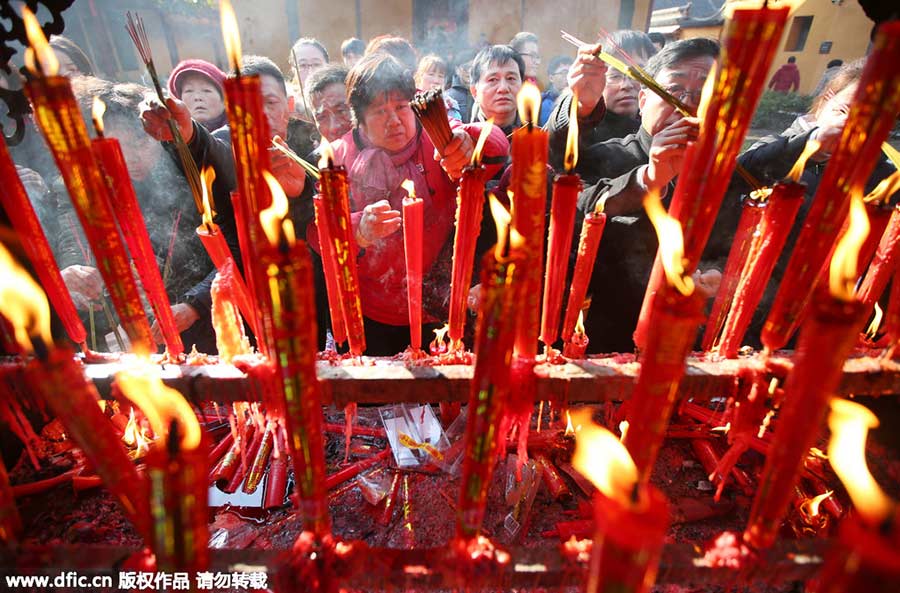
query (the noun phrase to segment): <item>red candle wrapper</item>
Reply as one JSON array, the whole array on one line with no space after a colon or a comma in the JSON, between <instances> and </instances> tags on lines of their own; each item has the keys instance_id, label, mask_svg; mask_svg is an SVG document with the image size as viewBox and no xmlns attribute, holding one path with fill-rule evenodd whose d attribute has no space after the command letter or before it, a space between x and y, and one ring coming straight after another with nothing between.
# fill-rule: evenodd
<instances>
[{"instance_id":1,"label":"red candle wrapper","mask_svg":"<svg viewBox=\"0 0 900 593\"><path fill-rule=\"evenodd\" d=\"M169 299L155 256L143 216L128 171L118 140L110 138L96 138L91 141L91 149L106 176L108 185L116 200L113 210L126 242L149 302L158 322L169 355L175 357L183 353L184 347L173 316Z\"/></svg>"},{"instance_id":2,"label":"red candle wrapper","mask_svg":"<svg viewBox=\"0 0 900 593\"><path fill-rule=\"evenodd\" d=\"M332 334L337 347L347 341L346 325L342 313L338 282L338 271L335 264L336 262L333 250L331 237L328 233L328 226L325 221L321 196L316 195L313 199L316 227L318 232L320 247L322 251L322 260L331 324Z\"/></svg>"},{"instance_id":3,"label":"red candle wrapper","mask_svg":"<svg viewBox=\"0 0 900 593\"><path fill-rule=\"evenodd\" d=\"M108 188L92 153L87 130L67 78L59 75L31 80L26 85L26 91L34 109L35 119L44 134L70 195L74 207L95 257L97 268L103 278L120 321L131 342L132 349L148 353L155 352L155 345L150 332L150 326L141 302L136 282L131 270L127 253L119 236Z\"/></svg>"},{"instance_id":4,"label":"red candle wrapper","mask_svg":"<svg viewBox=\"0 0 900 593\"><path fill-rule=\"evenodd\" d=\"M805 309L812 296L817 279L827 263L848 212L851 195L864 193L864 187L881 154L881 145L886 139L900 110L900 85L893 84L900 76L900 22L889 22L880 26L877 32L838 144L830 158L803 226L762 333L763 344L771 351L784 347L798 327Z\"/></svg>"},{"instance_id":5,"label":"red candle wrapper","mask_svg":"<svg viewBox=\"0 0 900 593\"><path fill-rule=\"evenodd\" d=\"M762 93L790 11L787 7L754 9L735 9L731 18L727 20L722 36L720 55L714 72L715 82L705 110L700 116L701 126L697 141L688 144L668 213L682 224L684 239L685 274L691 275L697 268L727 188L730 183L743 141ZM646 346L652 300L666 282L661 263L657 257L650 277L635 335L635 344L641 349Z\"/></svg>"},{"instance_id":6,"label":"red candle wrapper","mask_svg":"<svg viewBox=\"0 0 900 593\"><path fill-rule=\"evenodd\" d=\"M61 275L46 237L8 151L5 143L0 142L0 177L6 181L0 185L0 201L12 224L21 239L21 245L29 259L33 269L46 293L50 302L60 318L67 334L72 341L79 344L85 343L87 338L86 331Z\"/></svg>"},{"instance_id":7,"label":"red candle wrapper","mask_svg":"<svg viewBox=\"0 0 900 593\"><path fill-rule=\"evenodd\" d=\"M868 308L872 308L884 292L890 279L900 267L900 207L895 207L888 223L883 231L871 265L865 275L858 291L858 297Z\"/></svg>"},{"instance_id":8,"label":"red candle wrapper","mask_svg":"<svg viewBox=\"0 0 900 593\"><path fill-rule=\"evenodd\" d=\"M268 510L282 507L284 503L287 481L288 457L287 446L283 430L276 430L276 439L278 456L273 458L271 463L266 485L264 501L264 508Z\"/></svg>"},{"instance_id":9,"label":"red candle wrapper","mask_svg":"<svg viewBox=\"0 0 900 593\"><path fill-rule=\"evenodd\" d=\"M587 579L586 593L611 593L615 592L642 593L649 591L655 580L664 540L670 521L670 516L666 498L657 490L651 487L646 490L648 499L645 509L631 508L598 492L594 494L595 529Z\"/></svg>"},{"instance_id":10,"label":"red candle wrapper","mask_svg":"<svg viewBox=\"0 0 900 593\"><path fill-rule=\"evenodd\" d=\"M744 541L757 548L766 548L773 543L783 518L787 512L794 489L801 475L802 466L810 447L814 445L822 427L832 394L836 392L842 376L844 362L856 344L859 331L865 320L866 306L859 301L843 302L826 294L821 300L804 326L791 372L784 386L784 401L779 411L777 424L744 536Z\"/></svg>"},{"instance_id":11,"label":"red candle wrapper","mask_svg":"<svg viewBox=\"0 0 900 593\"><path fill-rule=\"evenodd\" d=\"M402 207L403 225L403 235L407 277L407 295L409 314L411 348L414 352L421 349L422 327L422 284L423 264L422 260L423 242L423 200L409 197L403 199Z\"/></svg>"},{"instance_id":12,"label":"red candle wrapper","mask_svg":"<svg viewBox=\"0 0 900 593\"><path fill-rule=\"evenodd\" d=\"M464 334L468 296L473 272L476 242L480 229L484 205L485 167L465 167L460 180L457 198L456 223L452 263L451 290L449 305L448 335L451 341L451 349L460 345Z\"/></svg>"},{"instance_id":13,"label":"red candle wrapper","mask_svg":"<svg viewBox=\"0 0 900 593\"><path fill-rule=\"evenodd\" d=\"M569 256L571 246L577 199L582 186L580 179L577 175L565 175L556 177L553 187L545 279L543 298L540 340L549 347L559 338L560 317Z\"/></svg>"},{"instance_id":14,"label":"red candle wrapper","mask_svg":"<svg viewBox=\"0 0 900 593\"><path fill-rule=\"evenodd\" d=\"M605 226L607 218L605 213L592 212L585 217L582 225L577 252L576 261L569 293L562 331L562 337L565 342L571 341L577 323L578 317L582 310L599 245Z\"/></svg>"}]
</instances>

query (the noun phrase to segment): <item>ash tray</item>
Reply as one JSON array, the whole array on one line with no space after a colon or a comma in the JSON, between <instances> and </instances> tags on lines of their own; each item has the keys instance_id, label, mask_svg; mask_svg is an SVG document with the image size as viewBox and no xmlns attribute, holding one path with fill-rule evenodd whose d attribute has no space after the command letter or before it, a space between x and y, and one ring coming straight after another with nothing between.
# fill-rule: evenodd
<instances>
[{"instance_id":1,"label":"ash tray","mask_svg":"<svg viewBox=\"0 0 900 593\"><path fill-rule=\"evenodd\" d=\"M430 466L436 466L446 471L450 469L444 452L451 446L440 423L429 405L396 404L378 408L395 461L398 468L426 470Z\"/></svg>"}]
</instances>

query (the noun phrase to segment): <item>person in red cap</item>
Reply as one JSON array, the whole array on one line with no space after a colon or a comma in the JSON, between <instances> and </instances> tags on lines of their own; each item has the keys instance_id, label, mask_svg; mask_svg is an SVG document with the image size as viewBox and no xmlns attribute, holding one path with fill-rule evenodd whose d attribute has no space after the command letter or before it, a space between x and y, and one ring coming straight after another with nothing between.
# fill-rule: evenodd
<instances>
[{"instance_id":1,"label":"person in red cap","mask_svg":"<svg viewBox=\"0 0 900 593\"><path fill-rule=\"evenodd\" d=\"M168 87L170 95L184 102L187 106L193 119L202 125L211 132L227 124L227 117L225 111L223 85L226 74L213 64L200 59L189 59L179 62L169 76Z\"/></svg>"}]
</instances>

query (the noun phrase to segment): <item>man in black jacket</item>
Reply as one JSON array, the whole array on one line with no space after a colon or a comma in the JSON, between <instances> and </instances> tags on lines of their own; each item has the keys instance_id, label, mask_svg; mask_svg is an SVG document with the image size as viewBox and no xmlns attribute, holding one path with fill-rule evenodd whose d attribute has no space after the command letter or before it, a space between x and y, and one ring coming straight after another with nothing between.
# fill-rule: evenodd
<instances>
[{"instance_id":1,"label":"man in black jacket","mask_svg":"<svg viewBox=\"0 0 900 593\"><path fill-rule=\"evenodd\" d=\"M639 96L641 127L636 133L581 148L577 170L586 186L579 196L579 209L584 215L602 205L608 219L591 282L592 306L585 320L592 352L628 351L633 349L632 335L658 246L655 232L643 209L643 198L650 190L658 192L667 205L688 144L698 136L699 120L682 116L648 89L641 89ZM696 38L670 44L648 62L646 69L668 91L688 105L698 106L703 85L718 53L718 45L714 40ZM600 101L594 84L592 98L579 91L579 115L595 112ZM580 54L597 51L595 47L582 48ZM564 130L551 131L554 136L565 134Z\"/></svg>"}]
</instances>

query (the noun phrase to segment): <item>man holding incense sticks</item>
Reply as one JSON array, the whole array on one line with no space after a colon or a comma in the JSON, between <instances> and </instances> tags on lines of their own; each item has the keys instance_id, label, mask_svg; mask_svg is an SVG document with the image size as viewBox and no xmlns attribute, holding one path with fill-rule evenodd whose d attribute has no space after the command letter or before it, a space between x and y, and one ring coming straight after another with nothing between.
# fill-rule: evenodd
<instances>
[{"instance_id":1,"label":"man holding incense sticks","mask_svg":"<svg viewBox=\"0 0 900 593\"><path fill-rule=\"evenodd\" d=\"M576 170L582 177L586 185L579 197L579 208L583 215L602 207L609 216L591 282L592 304L585 323L592 352L632 351L634 347L632 336L658 245L655 231L643 209L643 197L650 191L657 191L667 205L688 143L697 137L700 121L682 115L672 106L647 88L641 88L638 99L641 115L641 125L638 131L625 137L583 147ZM718 54L719 46L715 41L698 38L671 43L647 62L646 70L671 94L693 108L698 105L705 80ZM595 56L599 46L581 48L573 73L580 74L579 117L589 115L598 108L604 85L606 69ZM551 146L555 136L564 135L567 130L551 127Z\"/></svg>"}]
</instances>

